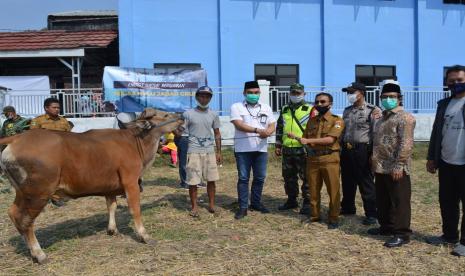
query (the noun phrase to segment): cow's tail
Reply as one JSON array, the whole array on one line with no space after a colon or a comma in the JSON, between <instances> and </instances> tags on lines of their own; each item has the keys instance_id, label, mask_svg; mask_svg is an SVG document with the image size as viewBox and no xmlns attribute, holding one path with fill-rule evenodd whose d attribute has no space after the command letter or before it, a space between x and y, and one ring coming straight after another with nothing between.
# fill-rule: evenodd
<instances>
[{"instance_id":1,"label":"cow's tail","mask_svg":"<svg viewBox=\"0 0 465 276\"><path fill-rule=\"evenodd\" d=\"M11 143L19 137L17 136L10 136L8 137L0 138L0 145L6 145Z\"/></svg>"}]
</instances>

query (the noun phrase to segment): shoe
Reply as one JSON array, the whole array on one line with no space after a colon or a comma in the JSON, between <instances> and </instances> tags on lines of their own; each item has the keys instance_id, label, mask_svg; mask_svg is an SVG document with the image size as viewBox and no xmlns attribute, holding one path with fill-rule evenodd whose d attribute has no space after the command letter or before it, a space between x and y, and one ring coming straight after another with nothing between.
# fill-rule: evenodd
<instances>
[{"instance_id":1,"label":"shoe","mask_svg":"<svg viewBox=\"0 0 465 276\"><path fill-rule=\"evenodd\" d=\"M176 164L170 163L169 166L173 168L176 168L178 166Z\"/></svg>"},{"instance_id":2,"label":"shoe","mask_svg":"<svg viewBox=\"0 0 465 276\"><path fill-rule=\"evenodd\" d=\"M53 205L57 207L61 207L65 206L65 202L64 201L59 199L59 200L52 199L50 200Z\"/></svg>"},{"instance_id":3,"label":"shoe","mask_svg":"<svg viewBox=\"0 0 465 276\"><path fill-rule=\"evenodd\" d=\"M349 216L354 215L357 213L354 211L350 211L342 209L341 208L340 215L342 215Z\"/></svg>"},{"instance_id":4,"label":"shoe","mask_svg":"<svg viewBox=\"0 0 465 276\"><path fill-rule=\"evenodd\" d=\"M377 223L377 219L374 217L365 217L362 222L362 224L367 226L371 225L375 225Z\"/></svg>"},{"instance_id":5,"label":"shoe","mask_svg":"<svg viewBox=\"0 0 465 276\"><path fill-rule=\"evenodd\" d=\"M270 213L270 211L262 204L257 205L259 206L250 205L249 208L252 211L258 211L262 213Z\"/></svg>"},{"instance_id":6,"label":"shoe","mask_svg":"<svg viewBox=\"0 0 465 276\"><path fill-rule=\"evenodd\" d=\"M380 227L376 227L378 228L372 228L367 230L367 233L370 235L377 235L386 236L390 236L393 234L389 231L383 230L382 231Z\"/></svg>"},{"instance_id":7,"label":"shoe","mask_svg":"<svg viewBox=\"0 0 465 276\"><path fill-rule=\"evenodd\" d=\"M394 236L386 242L385 241L384 246L389 248L400 247L405 244L408 244L410 241L410 239L406 237L404 237Z\"/></svg>"},{"instance_id":8,"label":"shoe","mask_svg":"<svg viewBox=\"0 0 465 276\"><path fill-rule=\"evenodd\" d=\"M239 209L235 214L234 218L237 220L244 218L246 215L247 217L247 209Z\"/></svg>"},{"instance_id":9,"label":"shoe","mask_svg":"<svg viewBox=\"0 0 465 276\"><path fill-rule=\"evenodd\" d=\"M181 183L179 184L180 188L185 189L189 190L187 189L189 189L189 185L186 183Z\"/></svg>"},{"instance_id":10,"label":"shoe","mask_svg":"<svg viewBox=\"0 0 465 276\"><path fill-rule=\"evenodd\" d=\"M298 204L296 200L294 199L288 199L284 204L278 207L278 210L282 211L294 209L298 207Z\"/></svg>"},{"instance_id":11,"label":"shoe","mask_svg":"<svg viewBox=\"0 0 465 276\"><path fill-rule=\"evenodd\" d=\"M339 223L335 222L337 223L329 223L328 225L328 229L331 230L338 229L339 227Z\"/></svg>"},{"instance_id":12,"label":"shoe","mask_svg":"<svg viewBox=\"0 0 465 276\"><path fill-rule=\"evenodd\" d=\"M442 236L432 236L428 237L425 239L428 244L435 245L439 245L456 244L458 241L458 239L448 239L443 236L445 235L440 235Z\"/></svg>"},{"instance_id":13,"label":"shoe","mask_svg":"<svg viewBox=\"0 0 465 276\"><path fill-rule=\"evenodd\" d=\"M460 257L465 256L465 245L464 245L460 243L458 243L454 248L452 252L450 253L453 255L458 256Z\"/></svg>"},{"instance_id":14,"label":"shoe","mask_svg":"<svg viewBox=\"0 0 465 276\"><path fill-rule=\"evenodd\" d=\"M310 205L308 204L303 204L302 208L300 209L299 214L304 215L310 215Z\"/></svg>"},{"instance_id":15,"label":"shoe","mask_svg":"<svg viewBox=\"0 0 465 276\"><path fill-rule=\"evenodd\" d=\"M196 186L199 188L206 188L207 186L207 184L202 182Z\"/></svg>"}]
</instances>

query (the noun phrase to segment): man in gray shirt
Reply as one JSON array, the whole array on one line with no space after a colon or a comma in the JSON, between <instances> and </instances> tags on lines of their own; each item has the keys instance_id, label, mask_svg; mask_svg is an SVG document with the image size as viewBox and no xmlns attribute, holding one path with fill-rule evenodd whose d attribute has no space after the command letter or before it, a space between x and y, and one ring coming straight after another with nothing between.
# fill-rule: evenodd
<instances>
[{"instance_id":1,"label":"man in gray shirt","mask_svg":"<svg viewBox=\"0 0 465 276\"><path fill-rule=\"evenodd\" d=\"M443 233L441 236L428 238L427 241L432 244L454 244L459 241L451 253L460 256L465 256L465 217L462 213L461 234L459 237L458 226L460 219L460 202L465 205L465 127L464 123L465 115L465 67L457 65L448 69L446 73L446 82L451 92L451 97L439 101L429 145L427 167L427 172L434 173L439 169L439 200L443 225L442 227Z\"/></svg>"},{"instance_id":2,"label":"man in gray shirt","mask_svg":"<svg viewBox=\"0 0 465 276\"><path fill-rule=\"evenodd\" d=\"M197 103L197 107L186 111L183 115L185 120L185 129L188 136L187 178L186 182L189 186L189 194L192 208L190 215L194 217L199 217L197 201L197 184L203 180L207 182L207 191L209 199L209 203L208 212L215 213L214 205L215 199L215 181L219 180L217 164L221 164L222 160L221 149L220 121L217 113L209 109L208 105L213 95L211 88L207 86L203 86L198 89L195 95Z\"/></svg>"},{"instance_id":3,"label":"man in gray shirt","mask_svg":"<svg viewBox=\"0 0 465 276\"><path fill-rule=\"evenodd\" d=\"M369 161L372 151L373 127L375 120L375 115L380 114L381 110L377 107L366 102L365 99L366 88L364 84L354 82L349 86L341 90L347 93L348 100L351 105L346 108L343 113L343 117L345 126L342 138L341 169L343 198L341 204L341 214L346 215L354 215L356 211L355 199L357 187L359 187L366 216L362 223L366 225L371 225L376 223L377 212L376 205L376 197L374 181L374 177L370 167Z\"/></svg>"}]
</instances>

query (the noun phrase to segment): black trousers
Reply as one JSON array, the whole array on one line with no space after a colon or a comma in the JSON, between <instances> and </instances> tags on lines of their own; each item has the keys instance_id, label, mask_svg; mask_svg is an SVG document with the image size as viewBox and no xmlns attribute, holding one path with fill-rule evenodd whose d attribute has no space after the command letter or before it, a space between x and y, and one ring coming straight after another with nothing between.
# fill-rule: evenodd
<instances>
[{"instance_id":1,"label":"black trousers","mask_svg":"<svg viewBox=\"0 0 465 276\"><path fill-rule=\"evenodd\" d=\"M465 210L465 165L454 165L441 161L439 165L439 200L443 225L443 233L446 238L452 240L459 240L458 227L460 216L460 201L462 204L462 210ZM462 215L461 230L461 236L460 243L465 245L465 214Z\"/></svg>"},{"instance_id":2,"label":"black trousers","mask_svg":"<svg viewBox=\"0 0 465 276\"><path fill-rule=\"evenodd\" d=\"M341 156L341 163L342 185L343 198L341 204L341 209L348 213L355 213L356 211L355 200L358 185L360 192L362 199L366 217L377 217L376 204L376 195L374 181L374 177L369 164L369 158L370 154L368 145L361 145L356 148L350 150L348 149L343 149Z\"/></svg>"},{"instance_id":3,"label":"black trousers","mask_svg":"<svg viewBox=\"0 0 465 276\"><path fill-rule=\"evenodd\" d=\"M408 238L412 232L410 228L411 216L411 187L410 176L405 174L403 176L399 181L394 181L390 174L379 174L375 174L376 198L378 213L378 221L380 225L381 231L392 232L394 235Z\"/></svg>"}]
</instances>

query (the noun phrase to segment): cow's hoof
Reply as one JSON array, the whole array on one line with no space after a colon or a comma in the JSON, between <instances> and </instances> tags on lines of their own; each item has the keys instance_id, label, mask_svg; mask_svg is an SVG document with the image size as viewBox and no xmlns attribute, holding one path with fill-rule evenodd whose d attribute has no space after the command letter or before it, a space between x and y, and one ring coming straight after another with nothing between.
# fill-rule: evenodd
<instances>
[{"instance_id":1,"label":"cow's hoof","mask_svg":"<svg viewBox=\"0 0 465 276\"><path fill-rule=\"evenodd\" d=\"M116 229L108 229L107 232L107 234L111 236L115 236L119 234L118 230Z\"/></svg>"},{"instance_id":2,"label":"cow's hoof","mask_svg":"<svg viewBox=\"0 0 465 276\"><path fill-rule=\"evenodd\" d=\"M148 239L146 239L142 242L150 246L156 246L157 244L157 240L150 238Z\"/></svg>"},{"instance_id":3,"label":"cow's hoof","mask_svg":"<svg viewBox=\"0 0 465 276\"><path fill-rule=\"evenodd\" d=\"M49 260L48 260L47 256L43 253L37 256L33 256L33 261L36 263L40 264L44 264L48 263Z\"/></svg>"}]
</instances>

